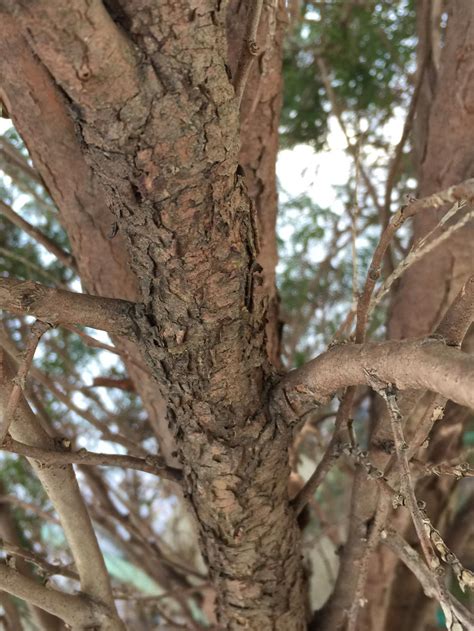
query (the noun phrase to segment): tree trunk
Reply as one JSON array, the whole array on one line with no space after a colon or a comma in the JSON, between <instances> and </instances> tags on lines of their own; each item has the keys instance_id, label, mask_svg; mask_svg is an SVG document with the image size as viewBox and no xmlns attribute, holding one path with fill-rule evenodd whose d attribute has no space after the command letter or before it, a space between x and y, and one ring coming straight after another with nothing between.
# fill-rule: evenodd
<instances>
[{"instance_id":1,"label":"tree trunk","mask_svg":"<svg viewBox=\"0 0 474 631\"><path fill-rule=\"evenodd\" d=\"M165 387L169 402L169 417L186 477L186 490L198 522L203 553L219 595L220 622L228 629L257 629L302 630L306 627L305 595L298 526L287 496L289 430L272 419L266 406L271 374L267 360L263 322L265 314L258 273L256 220L238 168L238 114L235 97L225 69L225 10L219 1L197 6L190 2L129 2L122 7L119 29L102 5L76 0L66 7L60 2L39 2L22 9L22 20L36 54L70 99L85 154L104 191L126 241L131 265L139 282L144 308L136 323L141 351L157 380Z\"/></svg>"},{"instance_id":2,"label":"tree trunk","mask_svg":"<svg viewBox=\"0 0 474 631\"><path fill-rule=\"evenodd\" d=\"M114 231L115 218L107 206L102 188L96 177L85 162L67 101L44 66L38 60L20 31L18 21L3 13L0 25L0 60L1 88L10 107L11 116L28 149L38 171L61 214L61 220L66 230L85 290L93 294L135 301L139 295L137 281L131 270L123 236L119 233L110 238ZM145 369L136 345L125 339L115 339L137 391L140 395L162 452L169 462L173 462L172 453L174 449L173 441L165 420L165 401L149 371ZM15 51L15 62L11 58L11 51Z\"/></svg>"}]
</instances>

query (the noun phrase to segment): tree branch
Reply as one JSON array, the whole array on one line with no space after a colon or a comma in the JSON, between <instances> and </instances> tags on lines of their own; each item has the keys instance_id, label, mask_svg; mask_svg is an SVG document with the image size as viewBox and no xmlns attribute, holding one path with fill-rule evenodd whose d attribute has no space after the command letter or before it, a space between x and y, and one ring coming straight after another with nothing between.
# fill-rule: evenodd
<instances>
[{"instance_id":1,"label":"tree branch","mask_svg":"<svg viewBox=\"0 0 474 631\"><path fill-rule=\"evenodd\" d=\"M395 233L406 220L424 210L431 208L438 208L447 203L453 203L463 201L472 202L474 198L474 177L445 190L418 200L414 200L407 205L400 208L393 216L390 222L383 232L375 251L369 268L363 292L358 302L356 335L359 339L365 330L372 295L375 285L381 274L381 267L385 253Z\"/></svg>"},{"instance_id":2,"label":"tree branch","mask_svg":"<svg viewBox=\"0 0 474 631\"><path fill-rule=\"evenodd\" d=\"M38 283L7 278L0 278L0 308L15 313L31 315L51 324L78 324L106 331L109 333L133 338L133 316L138 304L123 300L99 297L46 287Z\"/></svg>"},{"instance_id":3,"label":"tree branch","mask_svg":"<svg viewBox=\"0 0 474 631\"><path fill-rule=\"evenodd\" d=\"M430 598L437 598L439 586L436 579L424 563L418 553L393 529L382 530L381 537L382 542L394 552L398 557L415 576L421 585L426 596ZM474 623L474 618L472 614L447 591L442 596L447 599L443 604L451 609L455 615L462 623L466 625L466 629L471 628Z\"/></svg>"},{"instance_id":4,"label":"tree branch","mask_svg":"<svg viewBox=\"0 0 474 631\"><path fill-rule=\"evenodd\" d=\"M27 344L26 351L22 361L19 365L16 377L13 379L14 384L5 409L2 415L2 423L0 429L0 445L4 441L14 416L15 410L25 385L26 377L32 362L38 344L42 336L51 326L48 324L37 320L32 326L29 338Z\"/></svg>"},{"instance_id":5,"label":"tree branch","mask_svg":"<svg viewBox=\"0 0 474 631\"><path fill-rule=\"evenodd\" d=\"M82 498L72 467L58 466L46 468L40 466L32 459L30 463L57 511L80 576L82 591L113 609L113 600L109 577L105 565L87 510ZM54 440L46 434L37 421L25 398L21 396L17 406L15 416L9 432L13 439L35 445L42 449L50 449L54 447ZM13 361L4 350L0 348L0 408L5 406L11 392L11 381L15 374ZM121 624L117 617L110 612L117 629L121 629ZM35 604L30 597L25 598Z\"/></svg>"},{"instance_id":6,"label":"tree branch","mask_svg":"<svg viewBox=\"0 0 474 631\"><path fill-rule=\"evenodd\" d=\"M58 591L42 585L36 581L21 574L17 571L0 562L0 588L10 594L31 603L60 618L76 629L81 628L106 628L101 626L112 613L100 606L82 595L75 596Z\"/></svg>"},{"instance_id":7,"label":"tree branch","mask_svg":"<svg viewBox=\"0 0 474 631\"><path fill-rule=\"evenodd\" d=\"M414 341L394 341L360 344L344 344L336 346L299 368L288 373L274 389L272 405L286 417L298 420L304 413L306 406L313 406L317 403L327 402L337 390L348 386L365 385L375 376L385 383L394 384L399 390L410 389L432 390L462 405L474 407L474 391L472 384L474 377L474 357L454 348L449 347L439 340L428 338Z\"/></svg>"},{"instance_id":8,"label":"tree branch","mask_svg":"<svg viewBox=\"0 0 474 631\"><path fill-rule=\"evenodd\" d=\"M44 247L60 261L64 266L77 271L75 261L72 255L61 248L51 239L36 227L32 225L17 213L9 206L0 199L0 214L6 217L9 221L22 230Z\"/></svg>"},{"instance_id":9,"label":"tree branch","mask_svg":"<svg viewBox=\"0 0 474 631\"><path fill-rule=\"evenodd\" d=\"M156 475L172 481L179 482L182 476L181 470L166 466L160 456L150 455L144 458L139 458L134 456L118 454L95 453L82 449L75 451L67 451L69 441L63 441L62 449L44 449L26 444L7 437L1 446L4 450L34 459L43 464L56 466L67 464L77 464L95 466L111 466L132 469Z\"/></svg>"}]
</instances>

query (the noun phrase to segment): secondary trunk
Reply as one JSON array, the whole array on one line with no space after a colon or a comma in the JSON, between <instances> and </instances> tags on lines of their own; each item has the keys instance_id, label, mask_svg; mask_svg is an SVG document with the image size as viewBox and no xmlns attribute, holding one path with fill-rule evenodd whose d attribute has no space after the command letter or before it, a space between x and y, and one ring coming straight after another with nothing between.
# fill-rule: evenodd
<instances>
[{"instance_id":1,"label":"secondary trunk","mask_svg":"<svg viewBox=\"0 0 474 631\"><path fill-rule=\"evenodd\" d=\"M415 126L415 144L419 149L419 196L422 197L474 176L474 54L472 48L474 37L474 4L469 0L450 4L446 38L429 114L426 103L422 116L428 123ZM397 291L389 320L389 336L394 339L417 337L433 331L462 285L473 270L472 245L474 237L472 222L450 238L406 272ZM408 627L414 631L425 628L427 614L434 616L433 606L424 595L415 577L383 546L377 552L372 564L372 575L368 589L371 599L368 608L371 613L371 628L392 631ZM448 460L458 453L466 416L462 409L448 406L444 421L438 421L426 458L431 461L435 459ZM435 478L419 485L416 492L427 504L427 511L435 525L446 527L446 498L451 495L455 482L451 479ZM418 214L414 220L413 237L414 243L425 236L437 223L447 208L443 208ZM389 519L398 526L410 542L415 543L416 539L407 514L400 510ZM421 405L418 414L410 423L415 426L424 409ZM381 571L386 578L382 587L380 579ZM462 549L455 549L454 553L462 555Z\"/></svg>"}]
</instances>

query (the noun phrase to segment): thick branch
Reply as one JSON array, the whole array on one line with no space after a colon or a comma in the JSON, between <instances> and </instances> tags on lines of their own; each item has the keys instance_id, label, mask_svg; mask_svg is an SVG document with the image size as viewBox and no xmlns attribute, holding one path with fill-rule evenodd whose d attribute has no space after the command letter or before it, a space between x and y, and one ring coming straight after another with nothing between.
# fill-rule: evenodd
<instances>
[{"instance_id":1,"label":"thick branch","mask_svg":"<svg viewBox=\"0 0 474 631\"><path fill-rule=\"evenodd\" d=\"M399 390L410 389L432 390L462 405L474 407L474 390L472 386L474 378L474 357L447 346L441 341L429 338L415 341L391 341L378 343L356 344L345 344L334 347L300 368L289 373L278 385L274 393L274 399L277 405L284 405L284 399L288 402L295 414L300 415L301 403L310 402L325 402L339 389L351 386L367 384L371 375L386 383L393 383Z\"/></svg>"},{"instance_id":2,"label":"thick branch","mask_svg":"<svg viewBox=\"0 0 474 631\"><path fill-rule=\"evenodd\" d=\"M0 562L0 588L10 594L29 602L62 619L74 628L101 628L102 622L106 620L108 612L83 596L75 596L51 589L7 566Z\"/></svg>"},{"instance_id":3,"label":"thick branch","mask_svg":"<svg viewBox=\"0 0 474 631\"><path fill-rule=\"evenodd\" d=\"M137 305L127 301L117 299L105 298L50 288L31 281L24 281L6 278L0 278L0 308L15 313L33 315L39 319L52 324L78 324L106 331L112 334L133 337L133 315Z\"/></svg>"}]
</instances>

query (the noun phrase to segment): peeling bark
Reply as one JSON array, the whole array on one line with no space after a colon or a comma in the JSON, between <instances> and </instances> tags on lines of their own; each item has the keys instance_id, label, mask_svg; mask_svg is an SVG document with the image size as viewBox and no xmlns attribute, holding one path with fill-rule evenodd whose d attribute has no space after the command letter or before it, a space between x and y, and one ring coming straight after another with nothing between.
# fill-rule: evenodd
<instances>
[{"instance_id":1,"label":"peeling bark","mask_svg":"<svg viewBox=\"0 0 474 631\"><path fill-rule=\"evenodd\" d=\"M139 296L138 283L131 269L124 238L120 230L111 238L116 226L115 217L107 206L103 190L96 176L86 163L75 127L77 113L45 67L33 52L19 29L18 21L6 13L2 13L0 23L0 71L2 92L8 97L12 118L27 147L41 177L58 208L70 241L83 285L88 292L97 295L136 301ZM140 368L140 353L134 342L118 337L113 340L123 353L124 362L147 411L150 423L159 441L160 449L170 464L177 463L173 457L174 445L166 420L166 403L152 374Z\"/></svg>"},{"instance_id":2,"label":"peeling bark","mask_svg":"<svg viewBox=\"0 0 474 631\"><path fill-rule=\"evenodd\" d=\"M61 2L26 4L22 18L34 50L76 107L84 151L115 212L121 233L126 235L131 264L139 281L146 314L138 322L141 349L156 377L168 390L170 419L186 477L187 491L200 528L202 550L219 594L220 622L227 628L299 630L306 628L305 593L300 553L300 533L287 497L289 430L276 424L265 407L269 376L263 326L265 312L258 286L256 221L238 169L238 111L225 67L224 9L219 3L129 2L123 6L128 30L119 29L100 4L77 1L67 8Z\"/></svg>"}]
</instances>

